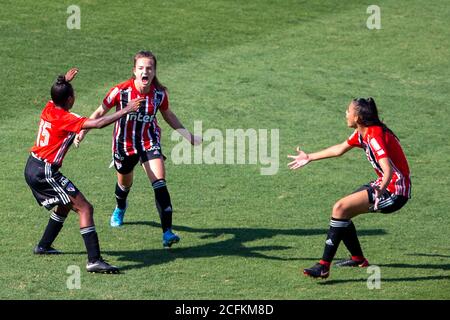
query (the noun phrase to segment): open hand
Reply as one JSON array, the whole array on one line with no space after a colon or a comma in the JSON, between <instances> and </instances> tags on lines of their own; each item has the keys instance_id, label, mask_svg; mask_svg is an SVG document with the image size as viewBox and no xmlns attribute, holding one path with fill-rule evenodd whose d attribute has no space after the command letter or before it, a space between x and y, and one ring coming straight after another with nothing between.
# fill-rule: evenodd
<instances>
[{"instance_id":1,"label":"open hand","mask_svg":"<svg viewBox=\"0 0 450 320\"><path fill-rule=\"evenodd\" d=\"M292 162L288 163L289 168L293 170L300 168L306 165L310 162L309 156L303 151L302 151L298 146L296 150L298 154L296 156L292 155L288 155L288 158L294 159Z\"/></svg>"},{"instance_id":2,"label":"open hand","mask_svg":"<svg viewBox=\"0 0 450 320\"><path fill-rule=\"evenodd\" d=\"M375 194L374 207L374 211L377 211L381 196L382 196L382 193L379 187L377 186L374 187Z\"/></svg>"},{"instance_id":3,"label":"open hand","mask_svg":"<svg viewBox=\"0 0 450 320\"><path fill-rule=\"evenodd\" d=\"M75 147L78 148L81 142L84 138L87 132L87 130L82 130L75 136L74 143Z\"/></svg>"},{"instance_id":4,"label":"open hand","mask_svg":"<svg viewBox=\"0 0 450 320\"><path fill-rule=\"evenodd\" d=\"M67 82L71 82L75 77L79 70L78 68L72 68L65 74L65 78Z\"/></svg>"}]
</instances>

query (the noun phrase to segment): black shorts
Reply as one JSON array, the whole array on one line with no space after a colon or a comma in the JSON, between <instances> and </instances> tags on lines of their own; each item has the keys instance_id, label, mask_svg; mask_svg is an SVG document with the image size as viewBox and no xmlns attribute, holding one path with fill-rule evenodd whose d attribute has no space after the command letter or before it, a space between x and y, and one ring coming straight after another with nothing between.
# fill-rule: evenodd
<instances>
[{"instance_id":1,"label":"black shorts","mask_svg":"<svg viewBox=\"0 0 450 320\"><path fill-rule=\"evenodd\" d=\"M69 196L74 197L80 192L75 185L67 178L59 172L59 167L50 164L38 159L31 155L29 156L24 173L26 181L39 205L43 206L48 210L49 210L58 205L66 205L71 203Z\"/></svg>"},{"instance_id":2,"label":"black shorts","mask_svg":"<svg viewBox=\"0 0 450 320\"><path fill-rule=\"evenodd\" d=\"M166 158L162 153L160 146L155 146L148 150L140 151L136 154L129 156L125 155L115 152L113 155L113 161L116 171L122 174L127 174L133 171L134 168L139 160L141 164L150 160L161 158L165 160Z\"/></svg>"},{"instance_id":3,"label":"black shorts","mask_svg":"<svg viewBox=\"0 0 450 320\"><path fill-rule=\"evenodd\" d=\"M363 190L367 190L370 204L369 211L372 212L380 212L386 214L392 213L400 209L407 203L408 199L407 197L400 195L392 194L387 190L385 190L379 201L377 210L374 210L375 196L375 190L373 186L369 182L369 184L364 185L359 188L352 193L355 193Z\"/></svg>"}]
</instances>

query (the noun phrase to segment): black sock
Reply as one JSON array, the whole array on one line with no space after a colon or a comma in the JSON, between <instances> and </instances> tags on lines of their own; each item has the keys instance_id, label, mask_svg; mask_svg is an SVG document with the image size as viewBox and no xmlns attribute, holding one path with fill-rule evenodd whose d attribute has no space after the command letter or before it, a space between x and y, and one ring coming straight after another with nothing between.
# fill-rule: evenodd
<instances>
[{"instance_id":1,"label":"black sock","mask_svg":"<svg viewBox=\"0 0 450 320\"><path fill-rule=\"evenodd\" d=\"M100 257L100 248L99 243L98 236L95 229L95 226L88 226L90 227L80 228L80 232L83 238L86 248L88 255L88 260L89 262L93 262L97 261Z\"/></svg>"},{"instance_id":2,"label":"black sock","mask_svg":"<svg viewBox=\"0 0 450 320\"><path fill-rule=\"evenodd\" d=\"M324 261L331 263L337 251L338 247L346 232L347 228L351 221L344 219L339 219L331 218L330 223L330 227L328 233L326 242L322 259Z\"/></svg>"},{"instance_id":3,"label":"black sock","mask_svg":"<svg viewBox=\"0 0 450 320\"><path fill-rule=\"evenodd\" d=\"M172 228L172 206L170 196L168 190L166 186L166 181L163 179L159 179L152 183L152 186L154 190L155 195L155 199L156 205L160 218L163 232L166 232L167 230Z\"/></svg>"},{"instance_id":4,"label":"black sock","mask_svg":"<svg viewBox=\"0 0 450 320\"><path fill-rule=\"evenodd\" d=\"M121 209L125 209L126 207L126 200L130 190L131 186L129 187L125 187L121 185L118 183L116 183L115 192L116 201L117 203L117 207Z\"/></svg>"},{"instance_id":5,"label":"black sock","mask_svg":"<svg viewBox=\"0 0 450 320\"><path fill-rule=\"evenodd\" d=\"M52 244L56 238L63 226L64 221L66 217L60 216L58 215L54 212L52 212L47 226L41 239L38 245L41 247L45 248L49 248Z\"/></svg>"},{"instance_id":6,"label":"black sock","mask_svg":"<svg viewBox=\"0 0 450 320\"><path fill-rule=\"evenodd\" d=\"M346 229L347 229L343 239L343 241L345 245L353 257L363 257L363 253L357 235L355 227L352 221L350 221L350 223Z\"/></svg>"}]
</instances>

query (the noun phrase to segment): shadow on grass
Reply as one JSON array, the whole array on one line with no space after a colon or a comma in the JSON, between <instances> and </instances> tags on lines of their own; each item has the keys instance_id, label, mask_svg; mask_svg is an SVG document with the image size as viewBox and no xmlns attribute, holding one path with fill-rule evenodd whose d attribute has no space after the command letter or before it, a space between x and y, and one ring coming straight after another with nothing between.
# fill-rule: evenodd
<instances>
[{"instance_id":1,"label":"shadow on grass","mask_svg":"<svg viewBox=\"0 0 450 320\"><path fill-rule=\"evenodd\" d=\"M410 281L414 282L416 281L439 280L450 280L450 276L440 275L438 276L433 276L413 277L391 278L382 278L381 283L386 282L405 282ZM331 285L347 283L355 283L359 282L362 283L367 282L367 278L359 278L355 279L347 279L325 280L321 280L324 282L319 282L320 285Z\"/></svg>"},{"instance_id":2,"label":"shadow on grass","mask_svg":"<svg viewBox=\"0 0 450 320\"><path fill-rule=\"evenodd\" d=\"M449 258L450 258L450 255L436 254L420 253L416 253L414 254L408 254L406 255L413 256L417 256L432 257Z\"/></svg>"},{"instance_id":3,"label":"shadow on grass","mask_svg":"<svg viewBox=\"0 0 450 320\"><path fill-rule=\"evenodd\" d=\"M322 229L277 229L255 228L194 228L183 226L175 226L174 229L185 233L201 233L200 239L209 239L203 244L190 247L175 246L170 249L155 249L127 251L105 251L106 254L117 257L118 261L127 262L132 262L132 264L121 266L121 270L137 269L169 262L179 258L189 259L196 258L233 256L249 258L260 258L264 259L288 261L301 260L315 260L318 258L284 258L266 254L272 251L291 249L291 246L277 246L273 245L265 246L245 246L245 243L257 240L266 239L281 235L302 236L322 235L326 237L326 230ZM381 229L374 229L372 230L360 230L359 235L363 236L382 235L387 233ZM160 224L153 222L131 222L126 225L146 225L160 229ZM210 239L217 239L218 241L212 243Z\"/></svg>"},{"instance_id":4,"label":"shadow on grass","mask_svg":"<svg viewBox=\"0 0 450 320\"><path fill-rule=\"evenodd\" d=\"M423 269L430 269L443 270L445 271L450 270L450 264L413 264L397 263L393 263L391 264L377 264L377 266L382 267L402 268Z\"/></svg>"}]
</instances>

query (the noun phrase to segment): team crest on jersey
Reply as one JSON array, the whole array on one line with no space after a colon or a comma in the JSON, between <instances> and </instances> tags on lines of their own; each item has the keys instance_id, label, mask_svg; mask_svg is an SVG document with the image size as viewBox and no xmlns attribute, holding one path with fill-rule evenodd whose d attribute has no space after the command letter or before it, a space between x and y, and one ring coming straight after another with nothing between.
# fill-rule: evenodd
<instances>
[{"instance_id":1,"label":"team crest on jersey","mask_svg":"<svg viewBox=\"0 0 450 320\"><path fill-rule=\"evenodd\" d=\"M155 108L159 107L162 102L164 95L163 91L155 90L154 93L153 101L153 105Z\"/></svg>"},{"instance_id":2,"label":"team crest on jersey","mask_svg":"<svg viewBox=\"0 0 450 320\"><path fill-rule=\"evenodd\" d=\"M66 188L66 190L70 192L74 192L75 190L75 186L71 183L69 183Z\"/></svg>"}]
</instances>

